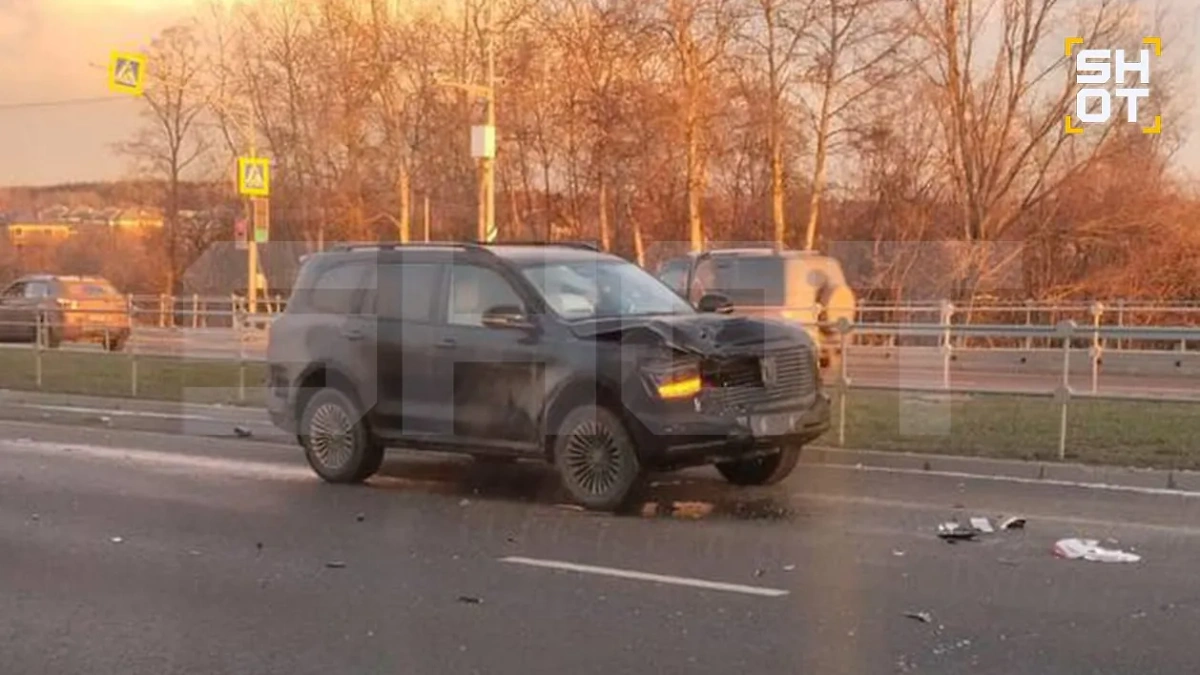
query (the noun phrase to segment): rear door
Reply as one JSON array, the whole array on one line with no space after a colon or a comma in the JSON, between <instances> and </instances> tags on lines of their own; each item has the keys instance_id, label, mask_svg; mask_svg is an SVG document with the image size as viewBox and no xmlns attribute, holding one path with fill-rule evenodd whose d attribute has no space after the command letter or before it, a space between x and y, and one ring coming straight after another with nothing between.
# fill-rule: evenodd
<instances>
[{"instance_id":1,"label":"rear door","mask_svg":"<svg viewBox=\"0 0 1200 675\"><path fill-rule=\"evenodd\" d=\"M438 300L446 266L435 260L393 258L381 260L374 270L367 313L374 317L376 338L374 346L379 375L377 383L376 428L390 435L420 437L440 434L443 430L438 423L449 400L449 387L440 392L434 369L434 345L440 333Z\"/></svg>"}]
</instances>

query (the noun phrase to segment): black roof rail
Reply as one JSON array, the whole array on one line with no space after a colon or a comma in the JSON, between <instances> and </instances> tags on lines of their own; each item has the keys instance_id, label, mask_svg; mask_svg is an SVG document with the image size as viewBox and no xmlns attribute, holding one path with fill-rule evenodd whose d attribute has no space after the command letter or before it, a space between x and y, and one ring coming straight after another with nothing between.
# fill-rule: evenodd
<instances>
[{"instance_id":1,"label":"black roof rail","mask_svg":"<svg viewBox=\"0 0 1200 675\"><path fill-rule=\"evenodd\" d=\"M580 249L600 252L599 247L595 244L589 242L569 241L522 240L505 240L505 241L486 243L488 242L472 242L477 245L485 247L490 246L536 246L553 247L557 246L562 247Z\"/></svg>"},{"instance_id":2,"label":"black roof rail","mask_svg":"<svg viewBox=\"0 0 1200 675\"><path fill-rule=\"evenodd\" d=\"M409 248L420 248L425 247L440 248L453 247L469 249L481 249L482 247L472 242L455 241L403 242L375 242L353 243L339 243L327 250L335 252L342 252L362 250L393 250Z\"/></svg>"}]
</instances>

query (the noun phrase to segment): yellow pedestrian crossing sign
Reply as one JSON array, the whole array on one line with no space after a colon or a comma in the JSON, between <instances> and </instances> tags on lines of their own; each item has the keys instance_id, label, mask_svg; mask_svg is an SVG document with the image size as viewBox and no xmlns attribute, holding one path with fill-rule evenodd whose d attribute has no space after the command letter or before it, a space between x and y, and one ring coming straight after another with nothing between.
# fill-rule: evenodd
<instances>
[{"instance_id":1,"label":"yellow pedestrian crossing sign","mask_svg":"<svg viewBox=\"0 0 1200 675\"><path fill-rule=\"evenodd\" d=\"M270 175L269 158L238 157L238 190L241 195L255 197L269 197Z\"/></svg>"},{"instance_id":2,"label":"yellow pedestrian crossing sign","mask_svg":"<svg viewBox=\"0 0 1200 675\"><path fill-rule=\"evenodd\" d=\"M109 88L115 92L139 96L143 93L146 75L146 58L144 54L121 52L113 52L110 59L109 70Z\"/></svg>"}]
</instances>

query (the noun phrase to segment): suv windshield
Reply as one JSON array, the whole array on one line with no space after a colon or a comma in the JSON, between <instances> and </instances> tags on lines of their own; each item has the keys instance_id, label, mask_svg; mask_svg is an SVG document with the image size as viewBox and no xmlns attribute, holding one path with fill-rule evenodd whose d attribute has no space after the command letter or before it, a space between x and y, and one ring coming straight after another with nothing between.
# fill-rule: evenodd
<instances>
[{"instance_id":1,"label":"suv windshield","mask_svg":"<svg viewBox=\"0 0 1200 675\"><path fill-rule=\"evenodd\" d=\"M782 257L718 257L702 262L697 268L697 283L707 292L716 292L727 296L734 304L749 306L781 305L785 303L786 290L785 261Z\"/></svg>"},{"instance_id":2,"label":"suv windshield","mask_svg":"<svg viewBox=\"0 0 1200 675\"><path fill-rule=\"evenodd\" d=\"M572 262L545 262L524 268L522 272L554 311L565 319L576 320L610 317L694 313L693 308L669 288L637 265L620 261L600 260Z\"/></svg>"}]
</instances>

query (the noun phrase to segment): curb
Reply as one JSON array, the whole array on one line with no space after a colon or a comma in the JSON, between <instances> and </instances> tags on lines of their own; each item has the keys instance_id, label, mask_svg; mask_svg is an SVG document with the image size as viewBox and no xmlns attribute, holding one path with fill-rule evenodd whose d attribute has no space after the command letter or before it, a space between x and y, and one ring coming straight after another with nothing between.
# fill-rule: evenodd
<instances>
[{"instance_id":1,"label":"curb","mask_svg":"<svg viewBox=\"0 0 1200 675\"><path fill-rule=\"evenodd\" d=\"M876 468L914 472L944 473L1035 482L1044 481L1048 484L1072 484L1153 490L1165 490L1200 494L1200 471L1153 469L1038 461L1010 460L899 452L843 449L817 445L807 447L802 455L802 462L809 464Z\"/></svg>"}]
</instances>

